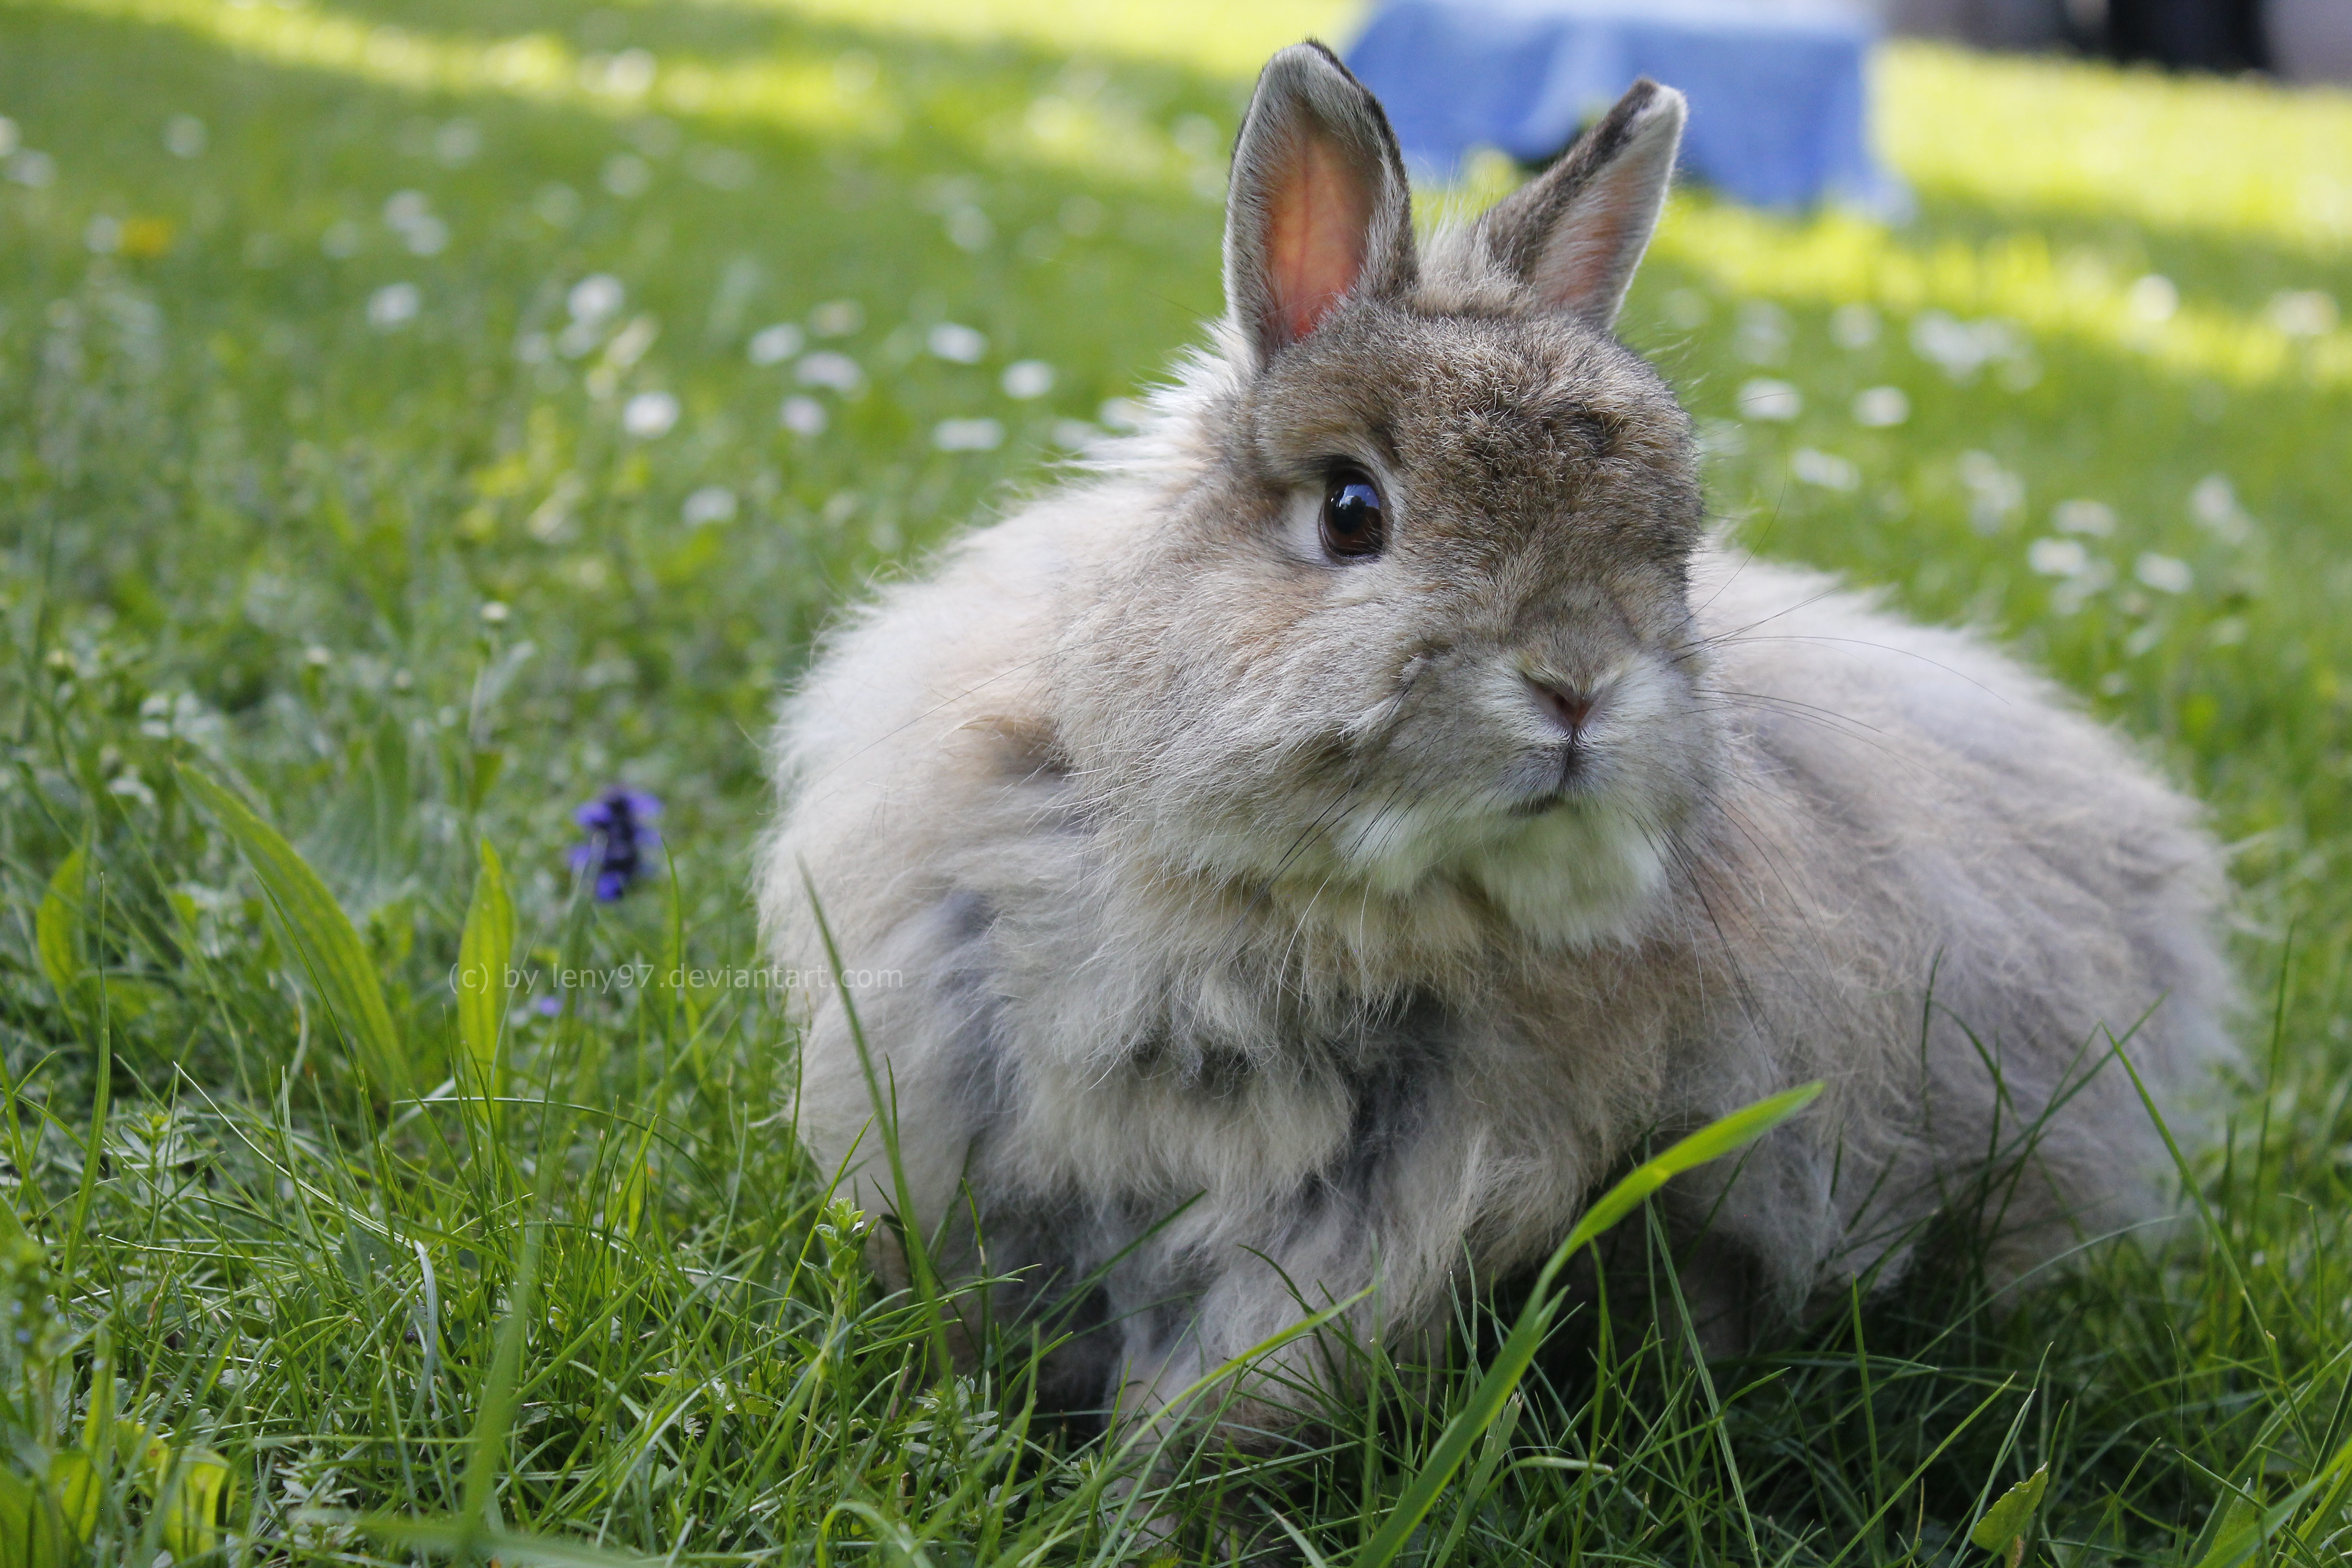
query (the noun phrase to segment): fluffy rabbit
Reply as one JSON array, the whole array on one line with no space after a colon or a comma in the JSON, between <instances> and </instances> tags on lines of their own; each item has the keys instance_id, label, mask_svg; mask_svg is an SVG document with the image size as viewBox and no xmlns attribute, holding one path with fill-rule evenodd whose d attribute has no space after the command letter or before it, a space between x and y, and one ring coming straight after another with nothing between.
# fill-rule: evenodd
<instances>
[{"instance_id":1,"label":"fluffy rabbit","mask_svg":"<svg viewBox=\"0 0 2352 1568\"><path fill-rule=\"evenodd\" d=\"M1087 476L953 543L925 579L891 585L836 630L785 710L777 741L783 815L762 851L761 911L781 963L824 967L811 889L846 964L875 1077L867 1078L839 993L818 992L805 1034L798 1126L870 1210L898 1208L877 1121L877 1092L893 1107L914 1225L943 1236L943 1272L1002 1276L1000 1312L1058 1303L1077 1328L1040 1385L1066 1408L1148 1412L1315 1306L1368 1290L1357 1321L1401 1356L1443 1328L1454 1287L1542 1258L1613 1170L1646 1145L1796 1083L1824 1080L1822 1098L1750 1152L1661 1195L1712 1345L1730 1347L1867 1276L1893 1279L1928 1216L1993 1192L1993 1265L2011 1277L2155 1211L2163 1152L2114 1041L2170 1111L2224 1050L2229 981L2213 931L2221 861L2194 807L2050 686L1963 632L1913 626L1815 574L1745 558L1706 532L1689 422L1664 381L1610 331L1663 204L1685 115L1678 93L1640 82L1551 169L1469 226L1416 247L1401 159L1380 106L1326 49L1302 44L1266 66L1235 150L1223 259L1228 313L1132 438L1104 448ZM1302 1349L1280 1373L1322 1375Z\"/></svg>"}]
</instances>

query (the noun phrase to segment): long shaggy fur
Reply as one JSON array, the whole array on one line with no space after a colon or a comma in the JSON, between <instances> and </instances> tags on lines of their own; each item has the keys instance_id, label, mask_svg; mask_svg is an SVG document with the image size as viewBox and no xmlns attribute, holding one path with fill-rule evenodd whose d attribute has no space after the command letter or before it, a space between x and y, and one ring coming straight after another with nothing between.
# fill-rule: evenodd
<instances>
[{"instance_id":1,"label":"long shaggy fur","mask_svg":"<svg viewBox=\"0 0 2352 1568\"><path fill-rule=\"evenodd\" d=\"M1003 1308L1065 1307L1082 1333L1058 1356L1048 1394L1069 1406L1147 1412L1305 1311L1370 1289L1358 1318L1400 1351L1443 1325L1451 1290L1540 1259L1604 1179L1645 1144L1809 1079L1828 1092L1732 1168L1698 1172L1666 1194L1716 1342L1732 1345L1871 1271L1892 1279L1927 1217L1993 1190L1996 1266L2011 1276L2156 1212L2160 1147L2116 1050L2172 1110L2226 1048L2229 980L2213 935L2221 863L2193 807L2054 689L1965 632L1913 626L1817 574L1744 557L1705 531L1689 423L1657 374L1606 332L1658 205L1681 101L1646 82L1538 185L1414 257L1402 173L1377 107L1328 56L1301 47L1271 66L1237 154L1228 321L1157 401L1146 432L1099 454L1091 475L953 544L925 579L892 585L835 630L777 732L783 816L763 849L761 908L781 962L823 967L812 889L848 968L896 979L850 995L896 1120L917 1226L949 1236L949 1267L1009 1276ZM806 1024L799 1126L870 1209L898 1206L843 997L821 992ZM1318 559L1312 518L1335 459L1379 477L1392 534L1377 561ZM1283 256L1362 256L1354 289L1335 302L1281 299ZM1335 247L1295 226L1327 211L1370 216ZM1360 182L1341 203L1284 195L1337 168ZM1588 696L1588 719L1563 727L1543 693Z\"/></svg>"}]
</instances>

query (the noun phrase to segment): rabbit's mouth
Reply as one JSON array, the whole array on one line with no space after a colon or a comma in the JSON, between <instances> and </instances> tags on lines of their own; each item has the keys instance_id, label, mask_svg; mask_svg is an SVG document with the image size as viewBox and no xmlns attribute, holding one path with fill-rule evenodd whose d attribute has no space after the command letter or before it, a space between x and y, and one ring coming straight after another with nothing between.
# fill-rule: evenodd
<instances>
[{"instance_id":1,"label":"rabbit's mouth","mask_svg":"<svg viewBox=\"0 0 2352 1568\"><path fill-rule=\"evenodd\" d=\"M1600 791L1591 744L1581 741L1570 741L1558 747L1559 756L1549 784L1509 808L1509 816L1521 818L1540 816L1560 806L1591 801Z\"/></svg>"}]
</instances>

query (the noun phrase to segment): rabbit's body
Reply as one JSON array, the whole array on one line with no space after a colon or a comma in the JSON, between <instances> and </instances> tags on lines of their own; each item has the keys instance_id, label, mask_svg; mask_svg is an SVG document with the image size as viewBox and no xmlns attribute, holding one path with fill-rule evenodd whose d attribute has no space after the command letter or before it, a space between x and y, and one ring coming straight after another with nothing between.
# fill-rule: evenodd
<instances>
[{"instance_id":1,"label":"rabbit's body","mask_svg":"<svg viewBox=\"0 0 2352 1568\"><path fill-rule=\"evenodd\" d=\"M2000 1194L1998 1264L2014 1272L2146 1212L2161 1151L2108 1031L2163 1095L2223 1052L2228 980L2210 931L2220 864L2190 806L2050 688L1969 635L1912 626L1814 574L1739 557L1702 534L1687 424L1663 384L1525 251L1564 220L1536 186L1519 207L1407 262L1383 261L1382 189L1345 300L1297 318L1278 276L1255 343L1244 311L1097 474L960 542L929 579L896 585L835 637L782 722L787 813L767 847L761 908L785 962L821 965L812 888L849 969L882 976L853 997L894 1118L915 1220L950 1224L949 1268L1023 1274L1006 1306L1099 1277L1049 1391L1064 1404L1150 1408L1320 1303L1355 1295L1392 1347L1441 1325L1453 1285L1527 1267L1554 1246L1611 1170L1644 1146L1795 1083L1822 1079L1828 1093L1738 1164L1670 1187L1668 1214L1698 1244L1688 1279L1720 1343L1883 1263L1891 1278L1922 1221L2030 1150ZM799 1124L872 1208L896 1207L869 1081L838 997L823 998L807 1027ZM1620 106L1575 204L1644 153L1644 122ZM1375 503L1400 517L1374 553L1334 524Z\"/></svg>"}]
</instances>

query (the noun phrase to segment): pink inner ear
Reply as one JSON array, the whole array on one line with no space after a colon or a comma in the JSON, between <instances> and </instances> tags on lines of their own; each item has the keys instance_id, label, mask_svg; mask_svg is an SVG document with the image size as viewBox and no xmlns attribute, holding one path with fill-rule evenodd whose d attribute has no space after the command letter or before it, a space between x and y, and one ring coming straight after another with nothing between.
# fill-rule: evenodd
<instances>
[{"instance_id":1,"label":"pink inner ear","mask_svg":"<svg viewBox=\"0 0 2352 1568\"><path fill-rule=\"evenodd\" d=\"M1602 287L1622 252L1631 225L1624 213L1605 207L1574 230L1555 239L1539 261L1531 282L1538 294L1555 305L1569 309L1582 309L1589 296Z\"/></svg>"},{"instance_id":2,"label":"pink inner ear","mask_svg":"<svg viewBox=\"0 0 2352 1568\"><path fill-rule=\"evenodd\" d=\"M1607 286L1635 235L1637 213L1614 191L1603 190L1587 204L1581 204L1574 220L1564 226L1539 260L1531 281L1538 293L1559 307L1582 309L1590 296Z\"/></svg>"},{"instance_id":3,"label":"pink inner ear","mask_svg":"<svg viewBox=\"0 0 2352 1568\"><path fill-rule=\"evenodd\" d=\"M1271 202L1269 236L1270 289L1277 315L1276 326L1286 342L1307 335L1358 281L1365 267L1372 195L1337 147L1310 132L1300 138L1299 152Z\"/></svg>"}]
</instances>

